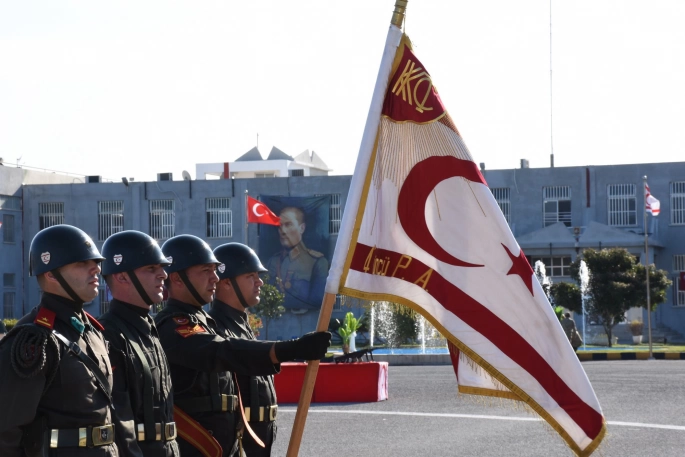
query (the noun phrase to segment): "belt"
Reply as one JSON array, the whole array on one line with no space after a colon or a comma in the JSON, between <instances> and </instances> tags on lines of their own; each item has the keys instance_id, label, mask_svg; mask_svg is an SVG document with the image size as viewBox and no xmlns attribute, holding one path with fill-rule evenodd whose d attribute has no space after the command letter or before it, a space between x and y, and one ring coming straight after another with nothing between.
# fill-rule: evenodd
<instances>
[{"instance_id":1,"label":"belt","mask_svg":"<svg viewBox=\"0 0 685 457\"><path fill-rule=\"evenodd\" d=\"M263 406L259 407L259 417L258 422L268 421L272 421L276 420L278 405L272 405L268 406ZM251 407L245 407L244 409L247 420L251 422Z\"/></svg>"},{"instance_id":2,"label":"belt","mask_svg":"<svg viewBox=\"0 0 685 457\"><path fill-rule=\"evenodd\" d=\"M175 421L170 423L155 423L155 436L148 439L150 441L167 441L174 440L177 436L177 431ZM141 423L137 425L137 441L145 441L146 439L144 427L144 424ZM161 431L164 430L164 433Z\"/></svg>"},{"instance_id":3,"label":"belt","mask_svg":"<svg viewBox=\"0 0 685 457\"><path fill-rule=\"evenodd\" d=\"M49 438L50 448L73 447L97 447L107 445L114 442L114 426L110 424L102 426L91 426L74 429L50 429L47 431Z\"/></svg>"},{"instance_id":4,"label":"belt","mask_svg":"<svg viewBox=\"0 0 685 457\"><path fill-rule=\"evenodd\" d=\"M211 397L205 397L188 398L175 400L174 404L187 413L191 414L194 413L209 412L216 411L212 406ZM238 397L234 395L227 395L221 394L221 409L218 411L225 412L233 412L238 410L238 403L239 405Z\"/></svg>"}]
</instances>

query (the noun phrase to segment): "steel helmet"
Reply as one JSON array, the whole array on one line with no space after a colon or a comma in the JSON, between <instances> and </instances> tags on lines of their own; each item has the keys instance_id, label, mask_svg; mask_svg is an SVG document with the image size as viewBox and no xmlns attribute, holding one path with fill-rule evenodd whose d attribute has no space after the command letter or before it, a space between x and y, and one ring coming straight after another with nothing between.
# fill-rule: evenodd
<instances>
[{"instance_id":1,"label":"steel helmet","mask_svg":"<svg viewBox=\"0 0 685 457\"><path fill-rule=\"evenodd\" d=\"M169 239L163 244L161 249L169 264L165 265L165 270L168 274L185 270L195 265L208 264L218 264L222 263L217 260L208 244L200 238L193 235L184 234L176 236Z\"/></svg>"},{"instance_id":2,"label":"steel helmet","mask_svg":"<svg viewBox=\"0 0 685 457\"><path fill-rule=\"evenodd\" d=\"M240 243L229 243L218 246L214 250L214 255L221 263L217 269L217 274L220 279L234 278L243 274L257 272L266 272L268 271L262 264L255 251L248 246Z\"/></svg>"},{"instance_id":3,"label":"steel helmet","mask_svg":"<svg viewBox=\"0 0 685 457\"><path fill-rule=\"evenodd\" d=\"M90 236L80 229L71 225L61 224L43 229L35 235L31 243L29 255L29 276L37 276L75 262L90 260L100 261L104 260Z\"/></svg>"},{"instance_id":4,"label":"steel helmet","mask_svg":"<svg viewBox=\"0 0 685 457\"><path fill-rule=\"evenodd\" d=\"M143 232L132 230L127 230L111 235L104 243L102 247L102 253L104 260L101 266L103 275L132 271L144 266L161 264L165 266L170 264L163 253L158 244L153 238Z\"/></svg>"}]
</instances>

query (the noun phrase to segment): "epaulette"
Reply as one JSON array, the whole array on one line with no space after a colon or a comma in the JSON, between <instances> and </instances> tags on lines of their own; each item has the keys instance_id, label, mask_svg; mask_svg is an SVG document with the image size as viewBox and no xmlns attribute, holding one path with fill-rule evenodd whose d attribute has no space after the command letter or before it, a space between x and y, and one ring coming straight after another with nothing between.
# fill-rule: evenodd
<instances>
[{"instance_id":1,"label":"epaulette","mask_svg":"<svg viewBox=\"0 0 685 457\"><path fill-rule=\"evenodd\" d=\"M323 257L324 254L320 252L311 249L307 249L307 252L313 257L318 258Z\"/></svg>"},{"instance_id":2,"label":"epaulette","mask_svg":"<svg viewBox=\"0 0 685 457\"><path fill-rule=\"evenodd\" d=\"M34 324L26 324L14 327L7 337L13 338L11 350L11 365L17 375L22 378L27 378L35 376L47 367L52 367L51 373L47 373L47 380L51 381L59 364L60 354L58 343L52 335L48 327L40 323ZM52 354L48 358L48 350L52 350Z\"/></svg>"},{"instance_id":3,"label":"epaulette","mask_svg":"<svg viewBox=\"0 0 685 457\"><path fill-rule=\"evenodd\" d=\"M85 314L90 323L101 332L104 332L105 328L104 327L95 317L88 313L89 312L84 311Z\"/></svg>"}]
</instances>

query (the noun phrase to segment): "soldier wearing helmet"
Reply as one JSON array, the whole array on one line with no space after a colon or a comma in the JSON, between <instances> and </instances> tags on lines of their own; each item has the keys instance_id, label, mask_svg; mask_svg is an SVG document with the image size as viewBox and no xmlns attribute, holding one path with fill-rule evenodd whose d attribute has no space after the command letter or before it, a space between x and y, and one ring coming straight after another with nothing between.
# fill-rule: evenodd
<instances>
[{"instance_id":1,"label":"soldier wearing helmet","mask_svg":"<svg viewBox=\"0 0 685 457\"><path fill-rule=\"evenodd\" d=\"M279 362L298 358L310 360L322 358L330 342L330 333L324 332L289 342L252 341L221 337L215 320L201 308L212 301L218 279L215 268L220 264L209 246L200 238L190 235L181 235L168 239L161 248L170 264L165 268L169 276L165 282L169 295L167 305L155 318L161 341L169 361L174 390L175 420L179 429L179 444L182 457L207 456L226 457L238 455L240 442L237 438L241 431L236 431L242 411L239 393L233 381L232 373L250 376L272 375L279 371Z\"/></svg>"},{"instance_id":2,"label":"soldier wearing helmet","mask_svg":"<svg viewBox=\"0 0 685 457\"><path fill-rule=\"evenodd\" d=\"M173 400L171 378L166 357L159 341L156 327L150 313L151 306L162 302L163 296L163 282L168 277L163 267L169 264L155 240L146 234L135 230L128 230L111 235L104 243L102 249L102 274L111 292L113 299L110 303L110 310L99 319L105 327L105 335L110 344L110 358L114 371L114 384L113 399L115 407L118 445L122 456L139 457L179 457L180 453L176 439L176 430L173 414Z\"/></svg>"},{"instance_id":3,"label":"soldier wearing helmet","mask_svg":"<svg viewBox=\"0 0 685 457\"><path fill-rule=\"evenodd\" d=\"M29 273L36 277L42 292L40 304L21 319L0 343L0 402L3 406L3 412L0 416L0 456L52 456L56 455L112 457L118 456L114 433L111 392L112 388L112 371L100 323L82 309L84 304L98 296L100 263L103 259L90 237L80 229L69 225L56 225L40 231L32 240L29 256Z\"/></svg>"},{"instance_id":4,"label":"soldier wearing helmet","mask_svg":"<svg viewBox=\"0 0 685 457\"><path fill-rule=\"evenodd\" d=\"M221 245L214 249L215 256L222 263L217 270L219 278L214 303L209 313L215 320L222 336L255 340L256 338L249 324L246 312L248 308L259 304L261 287L264 283L259 274L268 271L262 264L256 253L249 247L240 243L230 243ZM243 436L242 442L246 455L250 457L271 455L271 448L276 435L276 421L277 409L276 394L272 376L252 376L238 375L237 379L243 402L246 419L255 433L263 442L266 447L260 447L249 434Z\"/></svg>"}]
</instances>

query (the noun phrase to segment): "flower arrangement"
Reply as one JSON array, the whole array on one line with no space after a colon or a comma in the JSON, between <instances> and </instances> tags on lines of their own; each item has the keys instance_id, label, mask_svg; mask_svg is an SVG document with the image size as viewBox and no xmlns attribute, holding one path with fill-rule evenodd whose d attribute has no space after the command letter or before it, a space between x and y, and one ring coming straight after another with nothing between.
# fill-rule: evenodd
<instances>
[{"instance_id":1,"label":"flower arrangement","mask_svg":"<svg viewBox=\"0 0 685 457\"><path fill-rule=\"evenodd\" d=\"M362 326L361 319L355 318L352 312L348 312L340 326L337 330L338 333L341 337L343 346L343 350L346 354L349 349L350 339L355 332Z\"/></svg>"},{"instance_id":2,"label":"flower arrangement","mask_svg":"<svg viewBox=\"0 0 685 457\"><path fill-rule=\"evenodd\" d=\"M630 322L629 327L632 335L635 336L641 336L643 333L643 325L644 325L642 321L637 319Z\"/></svg>"}]
</instances>

